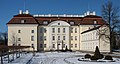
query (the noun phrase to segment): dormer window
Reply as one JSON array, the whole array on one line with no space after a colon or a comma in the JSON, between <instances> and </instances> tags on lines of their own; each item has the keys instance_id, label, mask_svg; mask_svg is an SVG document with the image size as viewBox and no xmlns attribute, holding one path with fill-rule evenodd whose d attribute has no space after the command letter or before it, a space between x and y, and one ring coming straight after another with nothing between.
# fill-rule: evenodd
<instances>
[{"instance_id":1,"label":"dormer window","mask_svg":"<svg viewBox=\"0 0 120 64\"><path fill-rule=\"evenodd\" d=\"M25 20L21 20L21 23L25 23Z\"/></svg>"},{"instance_id":2,"label":"dormer window","mask_svg":"<svg viewBox=\"0 0 120 64\"><path fill-rule=\"evenodd\" d=\"M74 22L70 22L71 25L74 25Z\"/></svg>"},{"instance_id":3,"label":"dormer window","mask_svg":"<svg viewBox=\"0 0 120 64\"><path fill-rule=\"evenodd\" d=\"M60 25L60 23L57 24Z\"/></svg>"},{"instance_id":4,"label":"dormer window","mask_svg":"<svg viewBox=\"0 0 120 64\"><path fill-rule=\"evenodd\" d=\"M97 24L97 21L94 21L94 24Z\"/></svg>"},{"instance_id":5,"label":"dormer window","mask_svg":"<svg viewBox=\"0 0 120 64\"><path fill-rule=\"evenodd\" d=\"M44 21L43 24L48 24L48 22L46 21Z\"/></svg>"}]
</instances>

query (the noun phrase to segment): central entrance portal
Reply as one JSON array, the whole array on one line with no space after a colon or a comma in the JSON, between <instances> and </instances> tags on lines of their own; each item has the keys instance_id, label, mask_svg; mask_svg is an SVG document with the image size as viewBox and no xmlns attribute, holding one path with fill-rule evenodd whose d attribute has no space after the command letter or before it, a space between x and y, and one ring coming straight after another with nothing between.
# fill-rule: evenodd
<instances>
[{"instance_id":1,"label":"central entrance portal","mask_svg":"<svg viewBox=\"0 0 120 64\"><path fill-rule=\"evenodd\" d=\"M63 40L59 41L57 43L57 50L63 50Z\"/></svg>"}]
</instances>

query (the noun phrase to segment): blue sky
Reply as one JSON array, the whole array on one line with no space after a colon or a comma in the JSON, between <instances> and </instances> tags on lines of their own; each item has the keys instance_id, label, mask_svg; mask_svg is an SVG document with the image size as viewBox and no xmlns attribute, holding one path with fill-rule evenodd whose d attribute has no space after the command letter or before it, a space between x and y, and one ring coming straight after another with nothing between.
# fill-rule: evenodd
<instances>
[{"instance_id":1,"label":"blue sky","mask_svg":"<svg viewBox=\"0 0 120 64\"><path fill-rule=\"evenodd\" d=\"M7 27L6 23L9 22L10 19L12 19L13 15L17 15L19 10L23 10L28 9L31 15L32 14L82 14L88 10L92 11L96 11L97 15L99 15L100 17L101 13L102 4L106 3L109 0L0 0L0 32L3 31L1 32L7 31ZM111 0L115 6L119 6L120 6L119 4L120 2L120 0ZM24 5L25 2L25 7Z\"/></svg>"}]
</instances>

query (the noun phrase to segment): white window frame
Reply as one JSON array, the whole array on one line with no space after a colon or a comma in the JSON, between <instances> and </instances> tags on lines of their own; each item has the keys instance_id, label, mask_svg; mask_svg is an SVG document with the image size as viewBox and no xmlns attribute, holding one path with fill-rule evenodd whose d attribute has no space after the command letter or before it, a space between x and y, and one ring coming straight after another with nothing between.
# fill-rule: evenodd
<instances>
[{"instance_id":1,"label":"white window frame","mask_svg":"<svg viewBox=\"0 0 120 64\"><path fill-rule=\"evenodd\" d=\"M34 37L35 36L31 36L31 41L34 41L35 40Z\"/></svg>"}]
</instances>

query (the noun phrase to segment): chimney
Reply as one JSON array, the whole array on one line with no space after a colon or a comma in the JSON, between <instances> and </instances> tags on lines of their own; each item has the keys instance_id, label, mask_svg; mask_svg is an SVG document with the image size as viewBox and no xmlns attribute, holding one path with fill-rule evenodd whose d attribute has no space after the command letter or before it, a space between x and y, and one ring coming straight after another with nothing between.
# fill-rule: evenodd
<instances>
[{"instance_id":1,"label":"chimney","mask_svg":"<svg viewBox=\"0 0 120 64\"><path fill-rule=\"evenodd\" d=\"M86 16L86 13L84 13L84 16Z\"/></svg>"},{"instance_id":2,"label":"chimney","mask_svg":"<svg viewBox=\"0 0 120 64\"><path fill-rule=\"evenodd\" d=\"M19 14L22 14L22 10L19 10Z\"/></svg>"},{"instance_id":3,"label":"chimney","mask_svg":"<svg viewBox=\"0 0 120 64\"><path fill-rule=\"evenodd\" d=\"M26 10L26 14L29 14L29 12L30 11Z\"/></svg>"},{"instance_id":4,"label":"chimney","mask_svg":"<svg viewBox=\"0 0 120 64\"><path fill-rule=\"evenodd\" d=\"M93 15L96 15L95 11L93 11Z\"/></svg>"},{"instance_id":5,"label":"chimney","mask_svg":"<svg viewBox=\"0 0 120 64\"><path fill-rule=\"evenodd\" d=\"M90 15L90 11L87 11L86 15Z\"/></svg>"}]
</instances>

